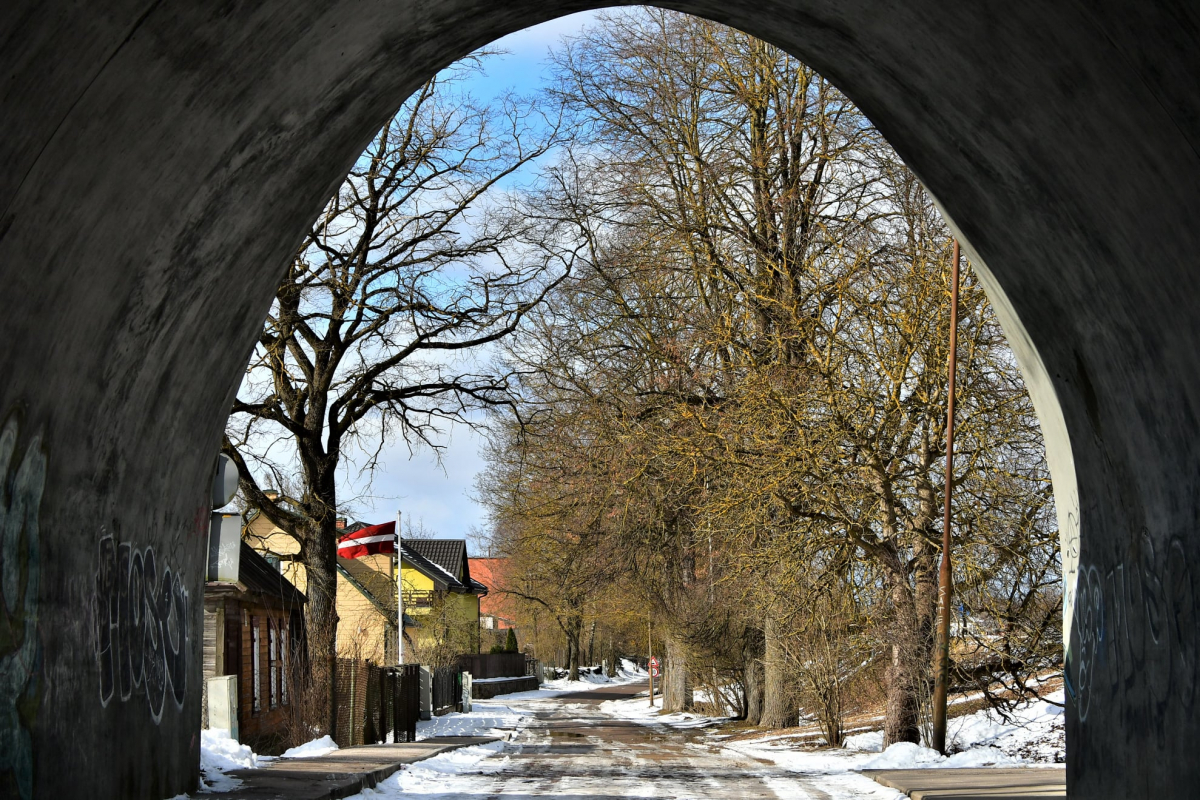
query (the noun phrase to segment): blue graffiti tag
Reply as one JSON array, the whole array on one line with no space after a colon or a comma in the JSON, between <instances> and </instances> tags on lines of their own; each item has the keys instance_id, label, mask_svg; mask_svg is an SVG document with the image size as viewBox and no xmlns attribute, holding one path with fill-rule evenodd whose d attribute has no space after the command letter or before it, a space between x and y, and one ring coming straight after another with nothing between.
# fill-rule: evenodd
<instances>
[{"instance_id":1,"label":"blue graffiti tag","mask_svg":"<svg viewBox=\"0 0 1200 800\"><path fill-rule=\"evenodd\" d=\"M46 459L39 436L33 437L18 461L17 445L19 429L16 420L11 417L0 431L0 586L3 602L1 624L5 635L0 641L0 772L12 771L22 800L31 799L33 790L33 746L30 732L22 721L18 706L24 698L36 698L35 667L39 653L38 624L38 594L40 571L38 518L46 471Z\"/></svg>"}]
</instances>

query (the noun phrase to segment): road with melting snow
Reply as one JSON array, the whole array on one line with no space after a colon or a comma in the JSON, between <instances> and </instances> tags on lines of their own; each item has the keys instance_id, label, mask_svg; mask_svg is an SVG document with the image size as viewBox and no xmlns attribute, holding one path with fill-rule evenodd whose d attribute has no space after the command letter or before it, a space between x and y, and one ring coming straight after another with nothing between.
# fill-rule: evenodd
<instances>
[{"instance_id":1,"label":"road with melting snow","mask_svg":"<svg viewBox=\"0 0 1200 800\"><path fill-rule=\"evenodd\" d=\"M502 751L479 763L477 774L449 776L438 797L468 800L514 800L527 797L588 798L711 798L715 800L733 800L743 798L811 798L815 800L841 800L847 796L894 797L898 795L881 787L866 794L828 793L819 776L791 774L770 763L719 746L698 729L680 730L657 724L647 725L620 719L601 711L600 703L646 693L645 684L598 688L590 691L506 703L524 717L510 733Z\"/></svg>"}]
</instances>

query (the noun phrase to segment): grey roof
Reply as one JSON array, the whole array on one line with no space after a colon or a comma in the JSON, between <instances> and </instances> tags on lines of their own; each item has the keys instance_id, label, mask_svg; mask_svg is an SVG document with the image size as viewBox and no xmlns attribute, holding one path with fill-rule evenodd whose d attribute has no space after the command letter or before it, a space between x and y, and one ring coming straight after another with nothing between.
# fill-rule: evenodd
<instances>
[{"instance_id":1,"label":"grey roof","mask_svg":"<svg viewBox=\"0 0 1200 800\"><path fill-rule=\"evenodd\" d=\"M429 560L409 546L410 542L402 542L402 558L411 566L429 578L434 584L436 591L451 591L462 592L466 590L465 586L440 566Z\"/></svg>"},{"instance_id":2,"label":"grey roof","mask_svg":"<svg viewBox=\"0 0 1200 800\"><path fill-rule=\"evenodd\" d=\"M260 554L243 541L241 544L238 579L249 591L280 599L286 607L296 607L306 602L306 598L280 571L276 569Z\"/></svg>"},{"instance_id":3,"label":"grey roof","mask_svg":"<svg viewBox=\"0 0 1200 800\"><path fill-rule=\"evenodd\" d=\"M469 562L465 539L407 539L401 542L407 559L411 554L436 567L451 591L468 592L476 594L487 594L487 588L470 577ZM418 560L410 558L410 563L416 566ZM437 584L437 579L430 576Z\"/></svg>"}]
</instances>

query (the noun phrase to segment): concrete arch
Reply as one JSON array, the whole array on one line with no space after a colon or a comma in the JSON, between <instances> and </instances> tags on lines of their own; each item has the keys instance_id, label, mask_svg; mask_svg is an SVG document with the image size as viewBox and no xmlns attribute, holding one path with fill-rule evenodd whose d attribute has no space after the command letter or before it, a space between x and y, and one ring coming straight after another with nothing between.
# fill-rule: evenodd
<instances>
[{"instance_id":1,"label":"concrete arch","mask_svg":"<svg viewBox=\"0 0 1200 800\"><path fill-rule=\"evenodd\" d=\"M169 665L171 678L200 671L200 586L207 525L206 482L228 403L271 294L297 239L380 123L422 79L462 54L518 28L604 3L593 0L294 0L257 3L13 0L0 9L0 413L5 612L15 632L0 648L0 786L40 796L70 796L77 775L93 775L95 797L165 797L190 788L196 779L199 690L191 679L156 711L147 689L123 701L120 682L134 651L145 663ZM1199 784L1195 578L1200 569L1197 408L1200 402L1199 227L1200 7L1178 0L1146 4L1029 0L990 5L929 0L665 0L661 4L734 25L786 48L832 78L865 110L936 195L988 273L1046 424L1058 482L1073 465L1078 502L1062 502L1069 551L1081 566L1070 648L1069 781L1075 796L1185 797ZM150 552L173 570L176 601L162 613L190 615L167 653L137 647L120 602L132 590L121 554ZM29 579L41 579L36 603L17 606Z\"/></svg>"}]
</instances>

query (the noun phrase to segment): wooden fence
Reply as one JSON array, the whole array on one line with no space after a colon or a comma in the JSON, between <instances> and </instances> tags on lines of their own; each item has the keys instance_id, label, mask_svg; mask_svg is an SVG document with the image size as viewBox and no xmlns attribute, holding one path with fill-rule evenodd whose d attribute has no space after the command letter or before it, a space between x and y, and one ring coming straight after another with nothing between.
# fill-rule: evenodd
<instances>
[{"instance_id":1,"label":"wooden fence","mask_svg":"<svg viewBox=\"0 0 1200 800\"><path fill-rule=\"evenodd\" d=\"M416 665L384 668L376 666L367 661L338 658L336 680L337 725L334 736L335 742L341 747L390 741L416 741L416 725L420 712L420 667Z\"/></svg>"}]
</instances>

